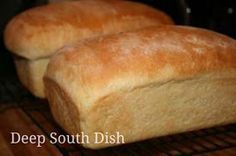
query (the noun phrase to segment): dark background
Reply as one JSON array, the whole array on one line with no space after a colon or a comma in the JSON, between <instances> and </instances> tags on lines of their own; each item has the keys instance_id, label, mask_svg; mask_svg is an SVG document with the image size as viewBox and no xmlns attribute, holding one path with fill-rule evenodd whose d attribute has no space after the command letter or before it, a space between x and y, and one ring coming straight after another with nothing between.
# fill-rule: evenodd
<instances>
[{"instance_id":1,"label":"dark background","mask_svg":"<svg viewBox=\"0 0 236 156\"><path fill-rule=\"evenodd\" d=\"M177 24L184 25L190 25L210 29L230 36L236 38L236 0L132 0L134 1L138 1L152 6L164 11L172 17ZM10 53L5 49L3 41L3 32L7 22L15 15L22 11L35 6L45 4L47 3L47 0L1 0L0 3L0 79L4 79L16 76L14 65Z\"/></svg>"}]
</instances>

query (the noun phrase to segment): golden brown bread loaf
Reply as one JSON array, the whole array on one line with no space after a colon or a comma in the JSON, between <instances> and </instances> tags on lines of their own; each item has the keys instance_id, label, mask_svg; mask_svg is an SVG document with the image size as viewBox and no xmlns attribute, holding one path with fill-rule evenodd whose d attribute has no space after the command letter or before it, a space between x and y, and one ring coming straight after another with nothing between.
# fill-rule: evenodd
<instances>
[{"instance_id":1,"label":"golden brown bread loaf","mask_svg":"<svg viewBox=\"0 0 236 156\"><path fill-rule=\"evenodd\" d=\"M162 26L160 27L152 27L134 32L123 33L116 35L107 36L85 41L62 49L50 60L44 80L47 89L46 92L54 118L68 133L73 134L83 132L89 135L91 140L89 144L84 144L85 147L96 149L115 145L102 143L98 144L94 143L94 133L99 132L113 134L117 132L124 135L126 143L150 138L193 130L224 124L236 122L236 41L226 36L210 31L202 29L180 26Z\"/></svg>"},{"instance_id":2,"label":"golden brown bread loaf","mask_svg":"<svg viewBox=\"0 0 236 156\"><path fill-rule=\"evenodd\" d=\"M139 3L124 1L120 1L112 0L110 1L88 0L80 1L56 3L34 8L24 12L15 17L8 25L5 31L5 43L9 50L18 55L30 59L36 59L52 55L57 49L65 45L65 43L72 43L88 37L89 36L93 36L93 37L106 34L118 32L125 30L131 30L142 27L159 24L171 24L172 20L166 15L160 11Z\"/></svg>"},{"instance_id":3,"label":"golden brown bread loaf","mask_svg":"<svg viewBox=\"0 0 236 156\"><path fill-rule=\"evenodd\" d=\"M96 36L132 30L148 26L163 24L173 24L173 21L167 15L162 12L145 5L133 2L124 1L108 0L104 1L100 0L80 0L82 1L56 3L34 8L26 11L20 14L11 20L7 26L4 34L5 38L5 44L9 50L22 58L16 59L16 65L18 74L23 84L35 95L39 97L44 97L44 89L42 79L44 69L45 70L50 57L55 51L67 44L71 44L87 38L97 37Z\"/></svg>"}]
</instances>

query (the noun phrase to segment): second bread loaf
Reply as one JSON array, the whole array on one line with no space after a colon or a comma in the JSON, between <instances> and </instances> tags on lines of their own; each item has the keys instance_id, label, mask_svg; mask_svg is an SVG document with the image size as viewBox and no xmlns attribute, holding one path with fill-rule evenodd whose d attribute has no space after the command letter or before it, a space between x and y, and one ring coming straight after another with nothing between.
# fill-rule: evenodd
<instances>
[{"instance_id":1,"label":"second bread loaf","mask_svg":"<svg viewBox=\"0 0 236 156\"><path fill-rule=\"evenodd\" d=\"M95 143L94 133L99 132L105 134L107 133L115 135L117 131L124 136L126 143L166 135L231 123L236 122L236 41L226 36L213 32L201 29L181 26L160 26L127 33L104 37L80 43L63 49L51 59L45 77L46 92L54 118L65 130L71 134L83 132L91 137L90 143L83 144L85 147L94 148L99 148L116 145L117 144Z\"/></svg>"},{"instance_id":2,"label":"second bread loaf","mask_svg":"<svg viewBox=\"0 0 236 156\"><path fill-rule=\"evenodd\" d=\"M82 1L55 3L30 9L18 15L10 21L5 30L5 43L7 48L13 53L21 57L22 58L17 57L15 62L18 74L23 84L35 95L39 97L45 97L43 84L42 80L43 74L46 69L47 63L52 55L60 48L65 45L80 41L84 39L96 37L102 35L128 31L154 25L165 24L173 24L173 21L165 13L145 5L133 2L112 0L107 1L99 0L80 0Z\"/></svg>"}]
</instances>

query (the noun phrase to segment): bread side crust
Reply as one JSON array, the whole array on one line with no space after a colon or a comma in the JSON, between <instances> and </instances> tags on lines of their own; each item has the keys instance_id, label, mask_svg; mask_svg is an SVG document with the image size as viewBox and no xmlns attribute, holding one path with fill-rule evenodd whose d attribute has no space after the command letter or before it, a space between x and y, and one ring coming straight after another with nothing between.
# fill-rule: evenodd
<instances>
[{"instance_id":1,"label":"bread side crust","mask_svg":"<svg viewBox=\"0 0 236 156\"><path fill-rule=\"evenodd\" d=\"M72 99L70 97L65 91L64 89L59 86L56 82L50 79L46 78L44 78L45 85L47 89L45 91L47 95L47 98L49 102L52 114L53 114L54 118L60 126L64 128L65 130L71 134L75 134L74 135L81 132L82 131L80 125L81 118L80 115L81 109L78 103L77 104L73 103Z\"/></svg>"},{"instance_id":2,"label":"bread side crust","mask_svg":"<svg viewBox=\"0 0 236 156\"><path fill-rule=\"evenodd\" d=\"M44 74L47 68L48 62L49 62L49 58L40 59L36 60L29 60L22 58L18 58L18 57L14 59L18 76L22 84L35 96L41 98L45 98L44 88L43 79Z\"/></svg>"},{"instance_id":3,"label":"bread side crust","mask_svg":"<svg viewBox=\"0 0 236 156\"><path fill-rule=\"evenodd\" d=\"M113 134L120 132L125 138L126 143L162 136L200 129L225 124L232 123L236 121L236 107L236 70L226 71L216 72L200 75L191 79L175 81L170 81L162 84L158 83L153 83L142 86L137 86L131 90L122 90L111 93L103 97L98 98L91 107L86 107L70 97L66 89L53 80L45 78L45 84L48 89L49 94L48 99L55 118L59 123L68 133L73 134L79 133L82 131L90 136L90 144L84 144L85 147L95 149L118 145L116 144L94 144L94 132L99 132ZM73 123L80 122L80 129L73 128ZM69 118L68 122L60 119ZM75 109L78 113L74 112Z\"/></svg>"}]
</instances>

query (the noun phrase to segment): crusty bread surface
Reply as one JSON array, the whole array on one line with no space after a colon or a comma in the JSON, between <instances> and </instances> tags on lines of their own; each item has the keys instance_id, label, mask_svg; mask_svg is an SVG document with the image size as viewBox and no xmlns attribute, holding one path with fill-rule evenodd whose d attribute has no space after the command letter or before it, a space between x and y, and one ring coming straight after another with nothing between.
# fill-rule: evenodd
<instances>
[{"instance_id":1,"label":"crusty bread surface","mask_svg":"<svg viewBox=\"0 0 236 156\"><path fill-rule=\"evenodd\" d=\"M18 57L14 59L14 60L16 67L17 74L22 84L35 96L41 98L45 98L44 87L43 80L43 76L46 70L49 60L49 58L44 58L36 60L29 60L22 58L18 58Z\"/></svg>"},{"instance_id":2,"label":"crusty bread surface","mask_svg":"<svg viewBox=\"0 0 236 156\"><path fill-rule=\"evenodd\" d=\"M30 9L18 15L9 22L4 33L5 44L8 49L15 54L25 59L19 59L15 61L18 74L24 86L30 90L37 97L45 98L43 82L42 78L44 73L43 71L46 67L49 59L57 50L66 45L81 41L85 39L110 34L133 30L149 26L163 24L173 24L172 18L160 11L143 4L133 2L110 0L80 0L82 1L70 2L65 2L54 4L50 4Z\"/></svg>"},{"instance_id":3,"label":"crusty bread surface","mask_svg":"<svg viewBox=\"0 0 236 156\"><path fill-rule=\"evenodd\" d=\"M119 132L124 135L126 143L172 134L220 125L236 122L236 41L226 36L210 31L202 29L183 26L159 26L132 32L117 34L84 41L74 45L63 48L50 60L44 79L47 97L55 120L70 134L74 134L82 132L90 136L90 143L82 145L88 148L92 148L97 149L117 145L102 143L98 144L94 143L94 133L99 132L113 134Z\"/></svg>"},{"instance_id":4,"label":"crusty bread surface","mask_svg":"<svg viewBox=\"0 0 236 156\"><path fill-rule=\"evenodd\" d=\"M10 51L18 55L31 60L51 56L53 53L64 45L79 41L84 39L106 34L132 30L148 26L160 24L173 24L171 18L161 11L140 3L126 1L108 0L105 1L101 0L83 0L79 1L55 3L33 8L26 11L18 15L9 22L4 33L5 44Z\"/></svg>"}]
</instances>

